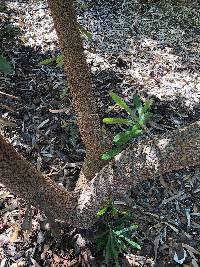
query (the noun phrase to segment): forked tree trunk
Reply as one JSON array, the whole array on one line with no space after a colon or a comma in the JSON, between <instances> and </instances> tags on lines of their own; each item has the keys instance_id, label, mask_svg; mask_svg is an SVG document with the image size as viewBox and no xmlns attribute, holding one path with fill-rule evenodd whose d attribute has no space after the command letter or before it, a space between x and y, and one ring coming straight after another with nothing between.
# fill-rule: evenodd
<instances>
[{"instance_id":1,"label":"forked tree trunk","mask_svg":"<svg viewBox=\"0 0 200 267\"><path fill-rule=\"evenodd\" d=\"M69 192L57 185L50 179L39 172L16 152L13 147L0 136L0 181L12 191L30 203L39 207L49 216L62 220L71 224L75 227L81 227L86 228L94 223L95 216L97 211L106 200L113 196L121 196L138 182L144 179L149 179L168 172L198 165L200 164L200 122L197 122L181 130L177 130L169 134L161 136L156 136L150 139L141 141L137 144L131 145L111 162L101 170L102 163L99 158L102 152L101 141L101 125L92 91L89 74L80 37L72 0L48 0L57 32L61 48L65 58L65 66L71 93L81 135L86 148L86 160L82 172L88 181L92 178L87 184L82 192Z\"/></svg>"},{"instance_id":2,"label":"forked tree trunk","mask_svg":"<svg viewBox=\"0 0 200 267\"><path fill-rule=\"evenodd\" d=\"M145 179L151 179L165 173L189 167L200 165L200 122L196 122L180 130L177 130L165 135L159 135L149 139L131 145L98 173L87 185L81 193L69 192L60 187L50 179L40 173L27 161L20 156L11 145L0 136L0 181L12 191L30 203L39 207L45 212L47 216L50 214L55 218L62 220L76 227L86 228L94 224L96 212L106 200L113 196L121 197L139 182Z\"/></svg>"},{"instance_id":3,"label":"forked tree trunk","mask_svg":"<svg viewBox=\"0 0 200 267\"><path fill-rule=\"evenodd\" d=\"M80 133L86 149L86 156L82 172L87 180L92 179L97 172L102 168L104 162L100 160L100 156L103 152L101 144L101 138L102 134L101 129L101 125L94 96L93 97L92 88L90 77L90 72L87 65L82 42L73 4L73 0L47 0L51 11L61 50L64 56L64 66L67 76L69 86L78 123Z\"/></svg>"}]
</instances>

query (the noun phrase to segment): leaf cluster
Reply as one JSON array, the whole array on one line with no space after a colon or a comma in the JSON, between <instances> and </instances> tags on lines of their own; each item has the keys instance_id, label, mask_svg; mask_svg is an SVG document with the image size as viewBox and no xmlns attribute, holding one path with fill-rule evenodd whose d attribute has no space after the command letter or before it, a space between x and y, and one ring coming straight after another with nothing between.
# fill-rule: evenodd
<instances>
[{"instance_id":1,"label":"leaf cluster","mask_svg":"<svg viewBox=\"0 0 200 267\"><path fill-rule=\"evenodd\" d=\"M106 207L104 207L98 211L97 216L102 219L105 223L105 228L97 236L96 243L97 241L97 250L104 250L105 261L106 265L115 264L115 266L119 266L119 257L121 253L130 251L128 249L141 249L140 245L132 240L132 236L137 229L138 228L137 224L130 223L131 216L130 212L117 209L113 202L114 201L110 201Z\"/></svg>"},{"instance_id":2,"label":"leaf cluster","mask_svg":"<svg viewBox=\"0 0 200 267\"><path fill-rule=\"evenodd\" d=\"M0 26L0 48L1 52L0 57L0 72L2 72L6 74L12 74L13 72L11 65L3 55L7 47L13 44L13 41L14 43L17 36L18 36L20 32L19 28L14 25L10 22L9 17L6 15L9 13L7 5L2 3L1 5L0 3L0 15L1 19Z\"/></svg>"},{"instance_id":3,"label":"leaf cluster","mask_svg":"<svg viewBox=\"0 0 200 267\"><path fill-rule=\"evenodd\" d=\"M129 129L125 131L119 133L114 136L113 141L115 147L112 149L103 154L101 158L103 160L109 160L115 156L119 153L124 149L126 144L133 138L135 138L139 136L145 132L146 130L146 125L152 117L152 113L150 112L149 111L153 103L154 102L150 99L145 100L144 103L143 103L138 95L133 96L133 103L134 109L129 106L123 99L115 93L111 91L110 90L109 94L116 104L118 105L127 112L127 118L120 118L122 117L114 118L104 118L103 121L106 124L124 124L130 127L129 128Z\"/></svg>"},{"instance_id":4,"label":"leaf cluster","mask_svg":"<svg viewBox=\"0 0 200 267\"><path fill-rule=\"evenodd\" d=\"M10 23L10 19L8 15L9 12L7 6L4 4L0 4L0 15L1 19L0 26L0 48L3 44L3 46L8 43L11 42L15 41L15 37L16 37L19 35L20 31L19 27L15 26L11 21Z\"/></svg>"}]
</instances>

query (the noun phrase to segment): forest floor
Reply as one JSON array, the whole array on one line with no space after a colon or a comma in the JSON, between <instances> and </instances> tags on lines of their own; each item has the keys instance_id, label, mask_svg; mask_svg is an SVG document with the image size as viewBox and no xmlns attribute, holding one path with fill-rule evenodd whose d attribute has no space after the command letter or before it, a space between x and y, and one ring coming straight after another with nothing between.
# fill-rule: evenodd
<instances>
[{"instance_id":1,"label":"forest floor","mask_svg":"<svg viewBox=\"0 0 200 267\"><path fill-rule=\"evenodd\" d=\"M200 86L199 65L200 37L199 32L200 18L198 1L191 1L162 4L128 0L122 1L84 0L77 7L78 20L92 35L91 39L83 35L86 55L92 72L94 93L97 97L101 118L122 113L110 99L108 92L113 89L129 103L136 93L144 100L151 97L154 101L152 121L148 125L147 135L161 134L186 125L200 119ZM34 164L36 168L57 181L59 185L67 187L69 180L76 181L84 158L85 151L77 129L76 120L62 67L57 66L56 59L46 66L39 63L48 58L55 58L60 53L57 39L46 1L7 0L8 10L0 18L1 27L9 17L20 30L20 34L15 43L3 39L4 53L11 62L14 71L12 75L0 75L0 115L15 124L15 127L7 122L7 127L2 127L1 132L23 156ZM132 191L134 222L140 225L135 237L142 248L140 252L130 251L121 255L121 266L175 266L196 267L200 266L200 168L195 168L169 174L137 185ZM46 218L39 210L28 206L20 199L10 193L4 186L0 184L0 267L9 266L91 266L79 251L65 240L60 248L56 246ZM96 253L94 245L88 244L93 256L100 260L97 266L104 266L102 254ZM114 132L115 128L109 129Z\"/></svg>"}]
</instances>

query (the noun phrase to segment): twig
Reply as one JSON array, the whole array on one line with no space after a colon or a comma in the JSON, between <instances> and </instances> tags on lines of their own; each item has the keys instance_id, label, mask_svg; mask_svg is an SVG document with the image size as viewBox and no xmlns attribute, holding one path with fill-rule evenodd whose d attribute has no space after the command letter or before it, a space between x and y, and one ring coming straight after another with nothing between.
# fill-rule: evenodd
<instances>
[{"instance_id":1,"label":"twig","mask_svg":"<svg viewBox=\"0 0 200 267\"><path fill-rule=\"evenodd\" d=\"M13 95L8 94L4 92L0 91L0 94L6 96L10 98L19 100L20 98Z\"/></svg>"}]
</instances>

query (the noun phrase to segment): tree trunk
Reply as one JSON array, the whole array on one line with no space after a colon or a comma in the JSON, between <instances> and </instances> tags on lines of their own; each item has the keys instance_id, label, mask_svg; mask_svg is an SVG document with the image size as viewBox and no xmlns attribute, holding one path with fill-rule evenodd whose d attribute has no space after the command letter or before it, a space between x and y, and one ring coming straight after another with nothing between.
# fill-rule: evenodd
<instances>
[{"instance_id":1,"label":"tree trunk","mask_svg":"<svg viewBox=\"0 0 200 267\"><path fill-rule=\"evenodd\" d=\"M27 201L27 202L40 208L47 214L51 214L54 218L61 219L65 217L68 210L73 210L76 205L75 193L68 192L63 188L59 187L56 183L47 176L43 175L39 172L36 169L31 163L27 161L16 152L12 145L4 140L2 136L0 136L0 182L6 186L12 191L19 196Z\"/></svg>"},{"instance_id":2,"label":"tree trunk","mask_svg":"<svg viewBox=\"0 0 200 267\"><path fill-rule=\"evenodd\" d=\"M7 143L0 135L0 181L12 191L30 203L39 207L47 214L51 214L55 220L55 218L65 221L75 227L86 228L90 226L94 223L97 210L101 207L104 202L111 197L121 197L139 182L145 179L151 179L165 173L189 167L200 165L200 122L196 122L180 130L173 131L172 133L161 135L132 144L99 172L86 186L81 193L69 192L60 187L50 179L39 172L27 161L21 157L14 149L11 144Z\"/></svg>"},{"instance_id":3,"label":"tree trunk","mask_svg":"<svg viewBox=\"0 0 200 267\"><path fill-rule=\"evenodd\" d=\"M90 73L87 65L81 38L73 4L73 0L48 0L49 5L58 37L61 50L64 56L64 65L70 90L72 96L73 104L77 118L80 133L86 149L86 156L82 172L84 175L83 181L85 177L88 180L92 179L97 172L102 168L104 162L100 160L100 156L103 152L101 144L101 137L102 135L100 118L99 117L96 103L92 91L92 87L90 77Z\"/></svg>"}]
</instances>

